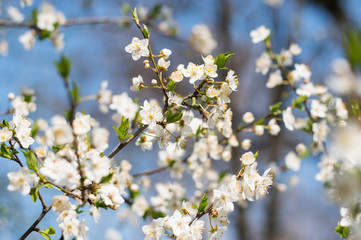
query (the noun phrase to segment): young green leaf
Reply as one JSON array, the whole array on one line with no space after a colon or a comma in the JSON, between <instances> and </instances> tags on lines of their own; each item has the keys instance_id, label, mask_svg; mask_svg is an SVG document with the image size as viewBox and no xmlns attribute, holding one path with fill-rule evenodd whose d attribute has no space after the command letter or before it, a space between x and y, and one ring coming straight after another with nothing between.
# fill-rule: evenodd
<instances>
[{"instance_id":1,"label":"young green leaf","mask_svg":"<svg viewBox=\"0 0 361 240\"><path fill-rule=\"evenodd\" d=\"M182 112L177 112L173 114L171 113L173 112L169 111L166 117L167 124L168 123L174 123L178 121L182 118L183 114Z\"/></svg>"},{"instance_id":2,"label":"young green leaf","mask_svg":"<svg viewBox=\"0 0 361 240\"><path fill-rule=\"evenodd\" d=\"M230 58L234 55L236 54L228 52L226 53L225 53L218 55L214 62L217 65L218 69L226 69L228 68L224 67Z\"/></svg>"},{"instance_id":3,"label":"young green leaf","mask_svg":"<svg viewBox=\"0 0 361 240\"><path fill-rule=\"evenodd\" d=\"M9 146L8 146L4 143L1 144L0 153L0 157L11 159L13 158L13 155L11 151L10 150Z\"/></svg>"},{"instance_id":4,"label":"young green leaf","mask_svg":"<svg viewBox=\"0 0 361 240\"><path fill-rule=\"evenodd\" d=\"M142 32L145 38L149 38L150 35L149 30L145 24L143 24L143 27Z\"/></svg>"},{"instance_id":5,"label":"young green leaf","mask_svg":"<svg viewBox=\"0 0 361 240\"><path fill-rule=\"evenodd\" d=\"M306 101L308 97L304 95L302 96L298 96L296 99L292 100L292 107L293 107L303 110L304 108L304 106L302 104Z\"/></svg>"},{"instance_id":6,"label":"young green leaf","mask_svg":"<svg viewBox=\"0 0 361 240\"><path fill-rule=\"evenodd\" d=\"M100 183L105 184L105 183L109 183L111 179L114 174L114 172L111 173L101 179Z\"/></svg>"},{"instance_id":7,"label":"young green leaf","mask_svg":"<svg viewBox=\"0 0 361 240\"><path fill-rule=\"evenodd\" d=\"M175 82L171 80L171 81L168 82L167 87L169 91L174 91L174 90L176 86L176 82Z\"/></svg>"},{"instance_id":8,"label":"young green leaf","mask_svg":"<svg viewBox=\"0 0 361 240\"><path fill-rule=\"evenodd\" d=\"M70 93L72 97L75 104L78 104L79 103L81 98L80 89L76 82L73 82L73 87L70 91Z\"/></svg>"},{"instance_id":9,"label":"young green leaf","mask_svg":"<svg viewBox=\"0 0 361 240\"><path fill-rule=\"evenodd\" d=\"M271 114L276 115L278 115L282 113L281 109L280 111L280 107L282 103L283 102L279 102L275 103L276 104L270 106L269 109L271 113Z\"/></svg>"},{"instance_id":10,"label":"young green leaf","mask_svg":"<svg viewBox=\"0 0 361 240\"><path fill-rule=\"evenodd\" d=\"M198 213L203 213L208 205L209 204L208 200L208 196L207 198L206 194L204 194L198 208Z\"/></svg>"},{"instance_id":11,"label":"young green leaf","mask_svg":"<svg viewBox=\"0 0 361 240\"><path fill-rule=\"evenodd\" d=\"M37 187L33 187L32 189L31 187L30 193L32 200L34 203L37 201L39 194L39 188Z\"/></svg>"},{"instance_id":12,"label":"young green leaf","mask_svg":"<svg viewBox=\"0 0 361 240\"><path fill-rule=\"evenodd\" d=\"M39 165L35 155L32 151L28 150L24 151L22 151L26 159L28 166L29 169L36 171L39 169Z\"/></svg>"},{"instance_id":13,"label":"young green leaf","mask_svg":"<svg viewBox=\"0 0 361 240\"><path fill-rule=\"evenodd\" d=\"M129 127L130 125L129 120L130 119L122 117L122 121L118 128L117 129L114 125L113 127L115 130L120 141L124 141L125 139L134 136L130 134L128 136Z\"/></svg>"},{"instance_id":14,"label":"young green leaf","mask_svg":"<svg viewBox=\"0 0 361 240\"><path fill-rule=\"evenodd\" d=\"M71 64L70 59L66 58L65 55L62 55L60 60L59 61L55 61L54 63L57 68L59 75L63 77L64 79L68 79L70 72L71 68Z\"/></svg>"},{"instance_id":15,"label":"young green leaf","mask_svg":"<svg viewBox=\"0 0 361 240\"><path fill-rule=\"evenodd\" d=\"M343 227L339 225L341 224L337 223L337 226L335 228L335 232L339 234L344 239L348 237L349 233L349 228L347 227Z\"/></svg>"}]
</instances>

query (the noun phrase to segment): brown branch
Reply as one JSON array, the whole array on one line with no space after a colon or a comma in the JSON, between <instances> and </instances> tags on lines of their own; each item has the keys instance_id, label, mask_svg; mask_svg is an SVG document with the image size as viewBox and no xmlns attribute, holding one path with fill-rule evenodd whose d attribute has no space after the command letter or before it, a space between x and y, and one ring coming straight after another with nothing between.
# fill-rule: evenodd
<instances>
[{"instance_id":1,"label":"brown branch","mask_svg":"<svg viewBox=\"0 0 361 240\"><path fill-rule=\"evenodd\" d=\"M147 176L150 175L164 171L168 169L168 166L164 166L164 167L157 168L152 170L144 171L133 175L133 177Z\"/></svg>"},{"instance_id":2,"label":"brown branch","mask_svg":"<svg viewBox=\"0 0 361 240\"><path fill-rule=\"evenodd\" d=\"M40 215L39 216L34 222L27 230L19 239L19 240L23 240L27 238L30 233L34 231L37 231L37 229L36 227L39 223L51 209L52 207L52 203L51 205L47 207L45 205L45 209L43 206L43 209Z\"/></svg>"},{"instance_id":3,"label":"brown branch","mask_svg":"<svg viewBox=\"0 0 361 240\"><path fill-rule=\"evenodd\" d=\"M141 133L149 126L147 125L145 125L143 126L136 131L133 136L129 138L124 142L119 143L119 144L108 156L108 158L112 158L121 150L127 145L135 138Z\"/></svg>"},{"instance_id":4,"label":"brown branch","mask_svg":"<svg viewBox=\"0 0 361 240\"><path fill-rule=\"evenodd\" d=\"M84 18L70 19L65 22L66 23L60 24L58 25L61 27L66 27L78 25L85 25L106 24L115 24L120 25L128 23L132 20L128 17L91 17L89 18ZM18 23L11 21L3 19L0 19L0 27L22 28L29 28L37 30L39 30L39 28L33 23Z\"/></svg>"},{"instance_id":5,"label":"brown branch","mask_svg":"<svg viewBox=\"0 0 361 240\"><path fill-rule=\"evenodd\" d=\"M170 167L168 166L164 166L162 167L150 170L144 171L139 173L133 174L133 177L147 176L157 173L167 170ZM186 163L188 158L191 156L189 155L185 157L181 160L182 163Z\"/></svg>"}]
</instances>

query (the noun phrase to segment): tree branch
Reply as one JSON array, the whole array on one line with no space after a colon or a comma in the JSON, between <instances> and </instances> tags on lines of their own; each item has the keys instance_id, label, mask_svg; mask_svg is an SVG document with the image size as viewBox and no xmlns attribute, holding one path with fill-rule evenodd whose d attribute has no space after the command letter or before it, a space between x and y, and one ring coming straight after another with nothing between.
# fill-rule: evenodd
<instances>
[{"instance_id":1,"label":"tree branch","mask_svg":"<svg viewBox=\"0 0 361 240\"><path fill-rule=\"evenodd\" d=\"M131 22L131 18L127 17L89 17L91 18L86 18L68 19L65 23L61 24L58 25L61 27L66 27L78 25L85 25L106 24L115 24L120 25L124 24L129 23ZM33 23L18 23L11 21L3 19L0 19L0 27L22 28L29 28L37 30L39 30L39 28Z\"/></svg>"},{"instance_id":2,"label":"tree branch","mask_svg":"<svg viewBox=\"0 0 361 240\"><path fill-rule=\"evenodd\" d=\"M121 150L127 145L135 138L141 133L149 126L147 125L145 125L143 126L136 131L133 136L129 138L124 142L119 143L119 144L108 156L108 158L112 158Z\"/></svg>"},{"instance_id":3,"label":"tree branch","mask_svg":"<svg viewBox=\"0 0 361 240\"><path fill-rule=\"evenodd\" d=\"M36 227L39 223L51 209L52 208L52 204L49 206L44 208L44 206L43 205L43 209L40 215L39 216L34 222L27 230L19 239L19 240L23 240L27 238L30 233L34 231L37 231L37 229Z\"/></svg>"}]
</instances>

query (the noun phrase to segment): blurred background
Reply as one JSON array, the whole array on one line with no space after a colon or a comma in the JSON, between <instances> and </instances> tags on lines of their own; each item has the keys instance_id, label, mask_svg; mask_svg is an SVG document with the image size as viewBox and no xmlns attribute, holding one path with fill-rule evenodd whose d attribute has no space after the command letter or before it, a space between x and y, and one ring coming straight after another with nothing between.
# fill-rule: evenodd
<instances>
[{"instance_id":1,"label":"blurred background","mask_svg":"<svg viewBox=\"0 0 361 240\"><path fill-rule=\"evenodd\" d=\"M218 46L211 52L213 56L226 52L236 53L227 65L238 75L240 85L237 92L233 93L231 107L234 113L234 122L239 123L243 114L248 111L253 112L256 118L267 114L269 105L280 101L284 88L266 89L265 84L268 77L255 73L255 61L264 51L262 44L253 45L248 32L264 24L271 29L273 46L277 53L283 48L287 50L291 43L297 43L304 51L295 58L295 62L308 64L312 72L312 81L319 84L325 84L331 72L330 68L331 62L340 57L348 59L352 64L354 71L358 71L361 54L353 42L360 42L361 5L358 0L261 0L254 1L236 0L129 1L113 0L102 1L89 0L48 1L59 11L63 12L67 19L75 19L81 17L121 17L124 4L129 3L132 8L151 13L157 4L162 4L160 11L164 19L155 19L150 25L152 49L157 52L164 48L172 49L170 73L180 64L186 64L190 61L197 63L202 61L200 52L190 46L190 38L193 25L204 24L208 26ZM79 84L83 96L96 94L103 80L108 80L114 95L127 91L131 97L139 97L140 102L148 98L154 98L154 92L145 90L140 96L129 90L132 78L142 74L144 81L149 82L154 76L143 68L142 61L132 61L130 55L125 52L124 47L129 44L133 36L142 37L135 25L100 24L96 25L78 25L59 28L65 35L65 48L58 52L48 40L37 41L33 49L26 51L19 42L18 37L25 32L24 28L0 28L0 39L9 42L8 55L0 57L0 113L8 109L8 92L20 93L21 87L33 88L36 94L37 111L28 116L33 119L43 118L49 120L54 114L62 114L68 107L66 92L53 64L63 53L72 60L72 69L70 78ZM274 180L287 185L287 190L283 192L271 189L269 195L262 200L249 203L247 208L238 207L230 218L231 224L223 239L257 240L262 239L276 240L291 239L295 240L312 239L340 239L333 231L340 218L339 208L329 201L321 183L316 181L318 157L308 157L302 161L301 171L297 172L287 171ZM8 184L6 173L18 169L17 164L1 158L0 179L0 239L15 239L23 233L36 218L41 210L40 202L33 204L30 197L24 197L18 192L9 192L6 188ZM260 137L242 134L240 138L252 138L252 151L260 150L259 167L266 169L272 161L282 166L285 154L301 142L310 142L312 137L305 134L293 134L286 130L276 137L266 134ZM121 232L123 239L143 239L141 227L145 222L139 221L138 225L120 221L118 211L103 211L99 224L86 217L89 228L89 239L104 239L107 229L114 228ZM157 151L141 152L133 144L115 157L117 162L125 158L133 164L133 173L157 167ZM114 125L110 114L101 114L95 101L83 103L80 107L109 129ZM220 169L238 169L239 157L245 150L235 149L233 162L216 164ZM9 19L5 9L9 5L20 8L19 0L1 0L1 19ZM40 229L52 225L57 231L56 214L52 212L40 223ZM30 18L32 9L39 7L43 1L34 0L34 6L21 9L26 19ZM150 177L154 183L168 178L169 173L165 172ZM110 152L117 142L115 134L111 131L110 146L106 152ZM42 239L39 233L32 233L28 239ZM189 87L185 82L182 90L186 93ZM51 202L51 193L45 200ZM188 181L186 186L192 185L193 181Z\"/></svg>"}]
</instances>

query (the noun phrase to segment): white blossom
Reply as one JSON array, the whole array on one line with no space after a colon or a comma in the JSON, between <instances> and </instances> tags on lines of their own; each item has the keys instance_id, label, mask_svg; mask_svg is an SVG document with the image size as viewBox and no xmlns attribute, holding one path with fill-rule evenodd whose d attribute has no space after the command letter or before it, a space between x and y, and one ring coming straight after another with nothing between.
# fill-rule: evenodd
<instances>
[{"instance_id":1,"label":"white blossom","mask_svg":"<svg viewBox=\"0 0 361 240\"><path fill-rule=\"evenodd\" d=\"M19 171L15 172L10 172L6 175L10 181L10 183L7 188L11 191L20 190L23 196L29 194L32 185L36 185L39 180L39 178L34 174L30 173L28 168L26 167L22 167Z\"/></svg>"},{"instance_id":2,"label":"white blossom","mask_svg":"<svg viewBox=\"0 0 361 240\"><path fill-rule=\"evenodd\" d=\"M141 57L145 57L149 55L149 51L148 48L149 44L149 40L147 39L143 39L141 40L135 37L134 37L131 42L130 44L125 47L125 51L132 54L132 57L134 61L138 60Z\"/></svg>"}]
</instances>

